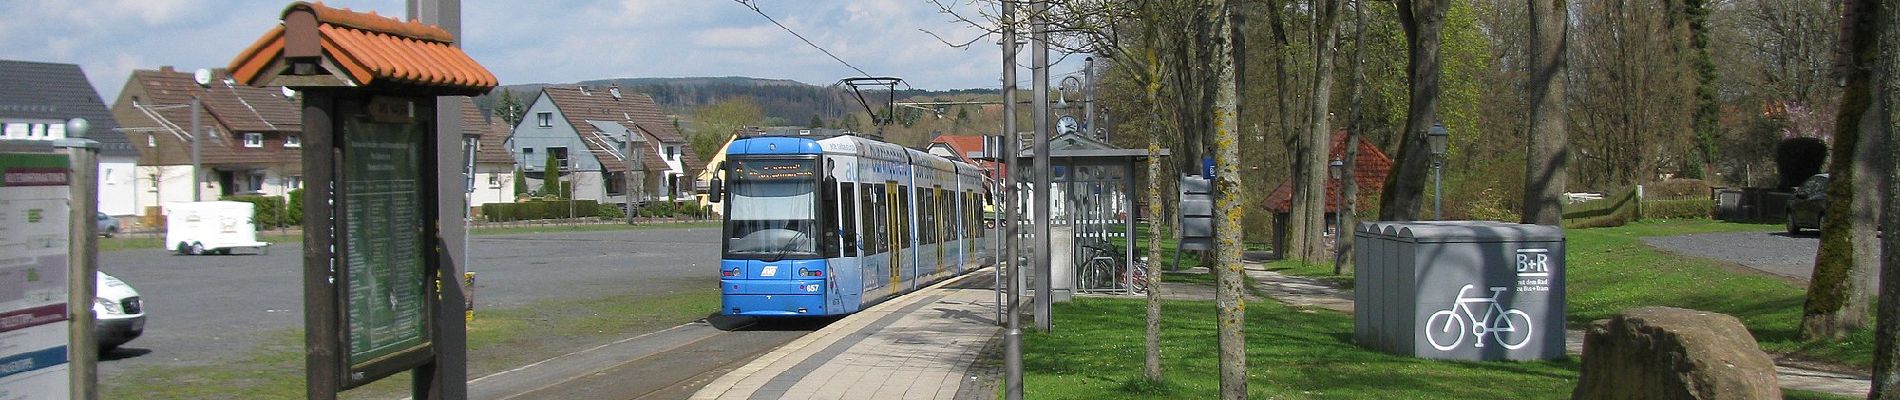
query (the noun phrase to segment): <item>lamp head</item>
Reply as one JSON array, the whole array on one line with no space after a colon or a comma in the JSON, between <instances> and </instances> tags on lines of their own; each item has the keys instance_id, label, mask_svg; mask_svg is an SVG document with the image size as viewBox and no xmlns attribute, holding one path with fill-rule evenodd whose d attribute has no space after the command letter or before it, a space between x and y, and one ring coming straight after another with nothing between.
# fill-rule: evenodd
<instances>
[{"instance_id":1,"label":"lamp head","mask_svg":"<svg viewBox=\"0 0 1900 400\"><path fill-rule=\"evenodd\" d=\"M1329 175L1334 179L1338 179L1343 176L1345 163L1340 159L1333 159L1329 164Z\"/></svg>"},{"instance_id":2,"label":"lamp head","mask_svg":"<svg viewBox=\"0 0 1900 400\"><path fill-rule=\"evenodd\" d=\"M1431 153L1435 156L1444 156L1447 152L1447 145L1449 133L1447 128L1441 123L1435 123L1428 131L1427 138Z\"/></svg>"}]
</instances>

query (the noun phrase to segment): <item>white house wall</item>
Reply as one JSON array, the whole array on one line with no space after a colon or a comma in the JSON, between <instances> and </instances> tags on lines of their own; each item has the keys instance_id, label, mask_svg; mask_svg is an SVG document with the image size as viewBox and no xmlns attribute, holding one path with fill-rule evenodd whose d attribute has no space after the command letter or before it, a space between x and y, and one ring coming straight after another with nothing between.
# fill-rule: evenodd
<instances>
[{"instance_id":1,"label":"white house wall","mask_svg":"<svg viewBox=\"0 0 1900 400\"><path fill-rule=\"evenodd\" d=\"M504 164L486 164L477 166L474 189L470 192L469 204L477 206L492 203L508 203L514 201L513 189L514 183L513 166Z\"/></svg>"},{"instance_id":2,"label":"white house wall","mask_svg":"<svg viewBox=\"0 0 1900 400\"><path fill-rule=\"evenodd\" d=\"M138 205L136 182L138 170L135 156L103 156L99 158L98 185L98 211L113 216L125 216L136 215L141 212Z\"/></svg>"}]
</instances>

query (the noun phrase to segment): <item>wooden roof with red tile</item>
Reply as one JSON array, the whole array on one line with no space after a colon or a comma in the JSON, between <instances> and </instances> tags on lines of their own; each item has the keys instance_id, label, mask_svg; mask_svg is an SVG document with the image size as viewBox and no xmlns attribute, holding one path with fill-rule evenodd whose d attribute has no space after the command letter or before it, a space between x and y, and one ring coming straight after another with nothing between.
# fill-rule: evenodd
<instances>
[{"instance_id":1,"label":"wooden roof with red tile","mask_svg":"<svg viewBox=\"0 0 1900 400\"><path fill-rule=\"evenodd\" d=\"M287 7L282 16L284 23L274 27L232 60L228 67L238 81L250 85L269 84L259 79L282 72L287 51L296 51L299 35L315 35L325 56L343 71L332 71L348 77L357 86L391 85L442 88L473 94L483 93L499 84L495 76L454 45L455 38L443 29L414 21L403 21L375 14L329 7L319 3L296 2ZM314 27L304 22L314 16Z\"/></svg>"},{"instance_id":2,"label":"wooden roof with red tile","mask_svg":"<svg viewBox=\"0 0 1900 400\"><path fill-rule=\"evenodd\" d=\"M1362 138L1359 142L1359 150L1353 171L1353 178L1358 190L1358 204L1366 204L1370 201L1375 201L1381 192L1393 161L1370 142ZM1288 177L1263 201L1267 210L1278 213L1291 212L1292 179ZM1339 180L1327 178L1326 183L1325 208L1327 213L1337 210L1339 197L1342 189ZM1333 159L1341 159L1345 158L1346 132L1341 130L1332 134L1328 162Z\"/></svg>"}]
</instances>

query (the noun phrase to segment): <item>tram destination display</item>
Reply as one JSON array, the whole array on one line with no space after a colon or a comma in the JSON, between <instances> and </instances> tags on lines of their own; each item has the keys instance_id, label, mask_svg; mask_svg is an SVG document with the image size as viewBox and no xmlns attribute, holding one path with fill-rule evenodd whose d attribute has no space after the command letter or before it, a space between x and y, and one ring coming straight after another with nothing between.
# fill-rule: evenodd
<instances>
[{"instance_id":1,"label":"tram destination display","mask_svg":"<svg viewBox=\"0 0 1900 400\"><path fill-rule=\"evenodd\" d=\"M344 233L339 256L345 265L344 285L347 358L351 371L369 368L371 364L428 348L430 337L428 254L430 234L424 206L433 200L425 198L428 147L423 142L431 137L429 122L419 117L433 114L419 110L413 100L378 96L366 104L367 112L346 116L339 145L344 150L340 216Z\"/></svg>"}]
</instances>

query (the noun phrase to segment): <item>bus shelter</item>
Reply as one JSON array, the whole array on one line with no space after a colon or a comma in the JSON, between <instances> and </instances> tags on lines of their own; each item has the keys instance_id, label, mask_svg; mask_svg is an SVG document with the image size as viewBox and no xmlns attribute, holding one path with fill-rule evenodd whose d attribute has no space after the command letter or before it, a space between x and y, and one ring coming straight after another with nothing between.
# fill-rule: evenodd
<instances>
[{"instance_id":1,"label":"bus shelter","mask_svg":"<svg viewBox=\"0 0 1900 400\"><path fill-rule=\"evenodd\" d=\"M1135 290L1132 260L1136 260L1135 221L1138 214L1136 199L1146 193L1137 186L1138 168L1147 161L1147 149L1122 149L1078 133L1066 133L1050 139L1049 152L1051 171L1050 188L1035 188L1028 178L1032 176L1034 148L1023 148L1013 170L1025 181L1017 184L1029 191L1045 191L1050 194L1052 286L1052 300L1065 301L1075 293L1115 293L1132 294ZM1021 196L1025 221L1035 221L1029 196ZM1169 155L1164 148L1160 155Z\"/></svg>"}]
</instances>

